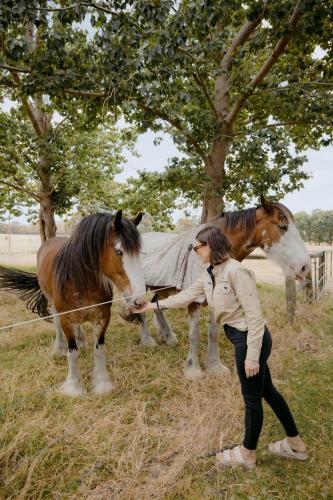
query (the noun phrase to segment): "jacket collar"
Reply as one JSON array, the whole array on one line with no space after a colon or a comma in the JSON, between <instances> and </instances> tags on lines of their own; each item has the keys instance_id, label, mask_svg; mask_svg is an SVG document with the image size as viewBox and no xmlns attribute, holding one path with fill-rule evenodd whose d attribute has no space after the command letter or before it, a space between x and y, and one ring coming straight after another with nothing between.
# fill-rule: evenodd
<instances>
[{"instance_id":1,"label":"jacket collar","mask_svg":"<svg viewBox=\"0 0 333 500\"><path fill-rule=\"evenodd\" d=\"M212 272L215 276L216 275L222 271L222 270L225 266L229 259L228 259L225 261L214 265L210 265L207 269L207 271L211 276Z\"/></svg>"}]
</instances>

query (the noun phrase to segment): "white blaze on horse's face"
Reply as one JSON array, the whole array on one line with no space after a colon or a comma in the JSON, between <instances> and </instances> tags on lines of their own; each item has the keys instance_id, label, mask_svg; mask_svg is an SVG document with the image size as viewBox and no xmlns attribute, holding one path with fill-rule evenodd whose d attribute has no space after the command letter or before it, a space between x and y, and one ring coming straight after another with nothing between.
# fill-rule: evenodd
<instances>
[{"instance_id":1,"label":"white blaze on horse's face","mask_svg":"<svg viewBox=\"0 0 333 500\"><path fill-rule=\"evenodd\" d=\"M266 240L264 233L263 236L263 243L262 247L268 257L280 265L284 273L298 279L302 280L306 277L310 270L310 261L308 252L302 239L293 221L288 217L288 222L287 229L282 233L279 240L277 241Z\"/></svg>"},{"instance_id":2,"label":"white blaze on horse's face","mask_svg":"<svg viewBox=\"0 0 333 500\"><path fill-rule=\"evenodd\" d=\"M124 250L122 246L120 241L118 240L115 245L115 250L122 252L122 264L127 276L131 286L131 290L124 293L124 297L128 305L139 305L143 304L147 301L145 297L146 289L143 271L140 260L139 254L130 254Z\"/></svg>"}]
</instances>

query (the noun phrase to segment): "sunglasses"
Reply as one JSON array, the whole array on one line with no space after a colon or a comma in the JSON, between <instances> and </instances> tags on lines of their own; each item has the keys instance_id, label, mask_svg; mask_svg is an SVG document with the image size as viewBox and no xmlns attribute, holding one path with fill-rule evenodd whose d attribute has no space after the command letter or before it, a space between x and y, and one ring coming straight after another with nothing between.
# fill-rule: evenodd
<instances>
[{"instance_id":1,"label":"sunglasses","mask_svg":"<svg viewBox=\"0 0 333 500\"><path fill-rule=\"evenodd\" d=\"M196 254L200 248L205 246L208 244L205 242L203 243L202 243L199 245L193 246L193 249Z\"/></svg>"}]
</instances>

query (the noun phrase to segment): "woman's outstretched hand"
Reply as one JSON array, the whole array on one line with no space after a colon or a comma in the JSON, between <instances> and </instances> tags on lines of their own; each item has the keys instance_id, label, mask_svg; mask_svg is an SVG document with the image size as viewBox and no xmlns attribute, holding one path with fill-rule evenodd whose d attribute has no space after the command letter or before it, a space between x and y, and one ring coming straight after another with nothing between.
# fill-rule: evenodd
<instances>
[{"instance_id":1,"label":"woman's outstretched hand","mask_svg":"<svg viewBox=\"0 0 333 500\"><path fill-rule=\"evenodd\" d=\"M132 313L140 314L148 311L156 309L156 305L155 304L151 302L147 302L147 303L140 307L133 307L131 310Z\"/></svg>"},{"instance_id":2,"label":"woman's outstretched hand","mask_svg":"<svg viewBox=\"0 0 333 500\"><path fill-rule=\"evenodd\" d=\"M245 360L245 369L246 377L249 378L254 376L258 374L260 367L259 363L249 360Z\"/></svg>"}]
</instances>

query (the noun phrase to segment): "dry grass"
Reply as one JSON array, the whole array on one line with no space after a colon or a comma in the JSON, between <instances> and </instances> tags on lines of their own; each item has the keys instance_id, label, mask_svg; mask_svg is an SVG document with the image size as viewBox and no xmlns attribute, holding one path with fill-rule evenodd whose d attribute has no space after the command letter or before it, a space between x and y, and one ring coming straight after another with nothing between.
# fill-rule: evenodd
<instances>
[{"instance_id":1,"label":"dry grass","mask_svg":"<svg viewBox=\"0 0 333 500\"><path fill-rule=\"evenodd\" d=\"M309 446L311 459L306 463L282 462L263 451L269 441L282 435L279 425L266 406L264 428L260 443L257 470L249 472L236 470L216 472L214 457L207 456L209 451L238 441L242 438L243 405L234 368L232 348L221 331L220 348L223 360L232 370L232 376L222 379L206 376L197 384L183 380L182 366L187 350L187 320L183 311L168 312L169 317L181 343L175 348L160 346L152 350L138 347L138 328L124 323L115 312L107 335L108 363L115 387L113 394L103 398L93 396L90 391L84 399L68 399L57 394L56 389L66 376L67 360L53 360L49 353L54 328L44 322L0 334L1 391L0 402L0 498L160 499L285 498L332 498L329 470L331 455L328 445L332 429L329 424L331 399L328 392L332 374L332 343L328 344L329 326L333 331L333 307L328 297L315 306L300 305L298 318L293 327L286 323L285 308L281 289L261 285L260 291L265 312L273 336L274 346L270 363L275 381L290 403ZM14 297L0 294L1 325L33 317ZM92 344L81 356L80 364L85 385L89 390L89 379L92 368ZM201 355L205 359L207 315L207 309L201 319L202 332Z\"/></svg>"}]
</instances>

